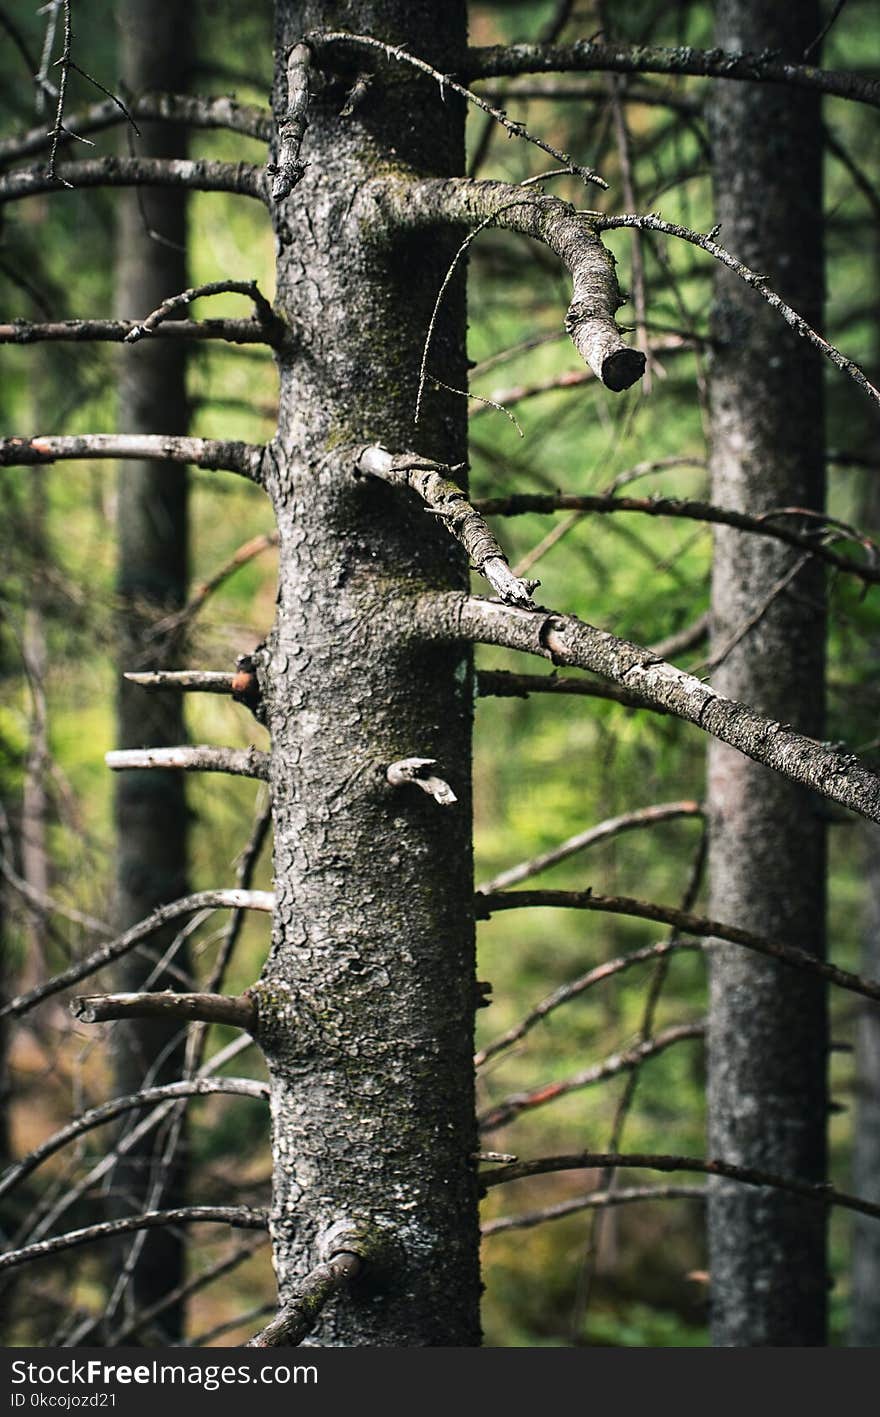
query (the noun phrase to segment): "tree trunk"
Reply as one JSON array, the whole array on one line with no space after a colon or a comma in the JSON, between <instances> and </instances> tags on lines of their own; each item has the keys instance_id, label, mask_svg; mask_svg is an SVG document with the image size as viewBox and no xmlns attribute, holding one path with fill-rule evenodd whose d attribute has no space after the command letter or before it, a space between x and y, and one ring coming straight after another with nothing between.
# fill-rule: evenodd
<instances>
[{"instance_id":1,"label":"tree trunk","mask_svg":"<svg viewBox=\"0 0 880 1417\"><path fill-rule=\"evenodd\" d=\"M868 1200L880 1201L880 1010L875 1006L859 1008L856 1044L856 1098L853 1161L853 1189ZM849 1342L852 1347L880 1347L880 1221L854 1214L852 1234L852 1259ZM860 969L871 978L880 977L880 830L872 824L864 824L862 831L865 860L866 904Z\"/></svg>"},{"instance_id":2,"label":"tree trunk","mask_svg":"<svg viewBox=\"0 0 880 1417\"><path fill-rule=\"evenodd\" d=\"M825 991L815 981L716 942L712 950L709 1099L709 1154L818 1182L825 1178L827 1029ZM745 286L723 271L717 278L713 325L712 400L712 501L759 514L777 506L823 507L823 406L821 361ZM768 279L815 327L822 328L821 116L817 96L765 85L715 85L710 99L716 210L726 246ZM709 752L711 915L821 954L824 950L825 835L819 799L714 741ZM712 594L713 653L729 651L711 681L718 689L819 739L823 737L824 575L810 564L795 573L797 554L721 527L716 531ZM713 1182L708 1224L712 1298L712 1333L715 1346L811 1346L825 1343L827 1271L824 1211L790 1197ZM770 7L762 0L717 0L715 42L726 50L777 51L797 60L822 27L818 3ZM730 647L753 616L758 622Z\"/></svg>"},{"instance_id":3,"label":"tree trunk","mask_svg":"<svg viewBox=\"0 0 880 1417\"><path fill-rule=\"evenodd\" d=\"M174 745L185 741L181 701L176 695L147 696L121 678L121 671L168 667L179 648L154 630L160 619L185 603L188 575L187 474L169 462L130 462L119 468L118 527L119 682L117 742L121 748ZM150 914L156 906L187 893L187 813L183 773L135 771L118 775L115 786L115 819L117 838L117 924L120 931ZM143 318L167 297L187 288L186 195L181 190L126 192L120 197L117 254L117 311L120 318ZM120 0L121 66L128 92L138 94L152 90L187 91L190 61L189 7L153 0ZM186 359L183 342L142 342L122 356L118 420L125 432L184 434L187 430ZM178 1025L142 1019L114 1032L116 1088L121 1094L138 1090L147 1076L156 1084L181 1076L184 1040ZM162 1166L165 1132L150 1135L117 1166L113 1182L124 1210L178 1206L184 1193L184 1163ZM142 1235L127 1299L133 1310L150 1305L178 1283L183 1273L183 1243L170 1229ZM138 152L146 156L186 156L187 130L173 125L141 124ZM120 964L114 985L123 992L142 987L149 967L135 954ZM162 1314L162 1333L169 1342L180 1336L182 1316L179 1304ZM176 934L173 926L150 942L160 956ZM180 987L166 971L153 981L153 989ZM187 953L180 949L173 963L186 969Z\"/></svg>"},{"instance_id":4,"label":"tree trunk","mask_svg":"<svg viewBox=\"0 0 880 1417\"><path fill-rule=\"evenodd\" d=\"M459 174L465 161L463 105L424 77L391 60L386 77L346 119L339 116L357 68L342 82L332 74L312 99L304 180L276 210L278 303L296 333L296 350L282 354L279 435L266 473L281 535L279 611L267 646L258 659L271 736L276 898L272 949L256 992L272 1087L274 1178L272 1237L281 1300L327 1253L340 1226L388 1243L388 1271L376 1257L342 1301L326 1312L313 1340L322 1346L467 1346L479 1343L479 1275L472 1050L475 995L470 768L473 675L469 650L420 640L407 599L420 585L459 590L467 584L467 564L456 543L407 491L353 475L352 446L374 441L454 462L466 458L466 400L431 387L418 429L412 425L422 349L435 297L459 240L454 234L388 237L361 228L351 215L353 197L368 178L385 173ZM285 54L309 29L338 27L404 45L418 35L418 52L445 72L457 69L466 38L465 5L391 0L296 4L283 0L277 5L275 122L285 111ZM430 371L455 389L466 387L464 284L456 277L445 295L432 345ZM386 766L411 755L434 759L458 800L445 807L415 787L388 784Z\"/></svg>"}]
</instances>

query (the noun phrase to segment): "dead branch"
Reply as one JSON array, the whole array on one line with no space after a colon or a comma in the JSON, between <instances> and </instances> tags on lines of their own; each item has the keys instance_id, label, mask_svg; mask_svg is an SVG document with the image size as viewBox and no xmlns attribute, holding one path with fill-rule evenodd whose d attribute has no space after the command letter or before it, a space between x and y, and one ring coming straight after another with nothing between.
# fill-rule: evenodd
<instances>
[{"instance_id":1,"label":"dead branch","mask_svg":"<svg viewBox=\"0 0 880 1417\"><path fill-rule=\"evenodd\" d=\"M410 488L421 497L430 511L439 517L450 532L464 547L473 565L488 581L506 603L524 606L532 605L531 594L538 582L520 580L512 572L504 551L484 521L467 500L464 492L448 475L453 469L411 452L392 453L377 444L359 449L354 458L355 473L379 478L392 484Z\"/></svg>"},{"instance_id":2,"label":"dead branch","mask_svg":"<svg viewBox=\"0 0 880 1417\"><path fill-rule=\"evenodd\" d=\"M547 1084L529 1091L512 1094L477 1117L478 1127L482 1135L507 1125L523 1112L546 1104L566 1095L639 1068L646 1060L663 1052L669 1047L681 1041L704 1038L705 1034L705 1023L692 1023L671 1027L626 1049L611 1055L600 1062L565 1079Z\"/></svg>"},{"instance_id":3,"label":"dead branch","mask_svg":"<svg viewBox=\"0 0 880 1417\"><path fill-rule=\"evenodd\" d=\"M544 1157L531 1161L517 1162L481 1177L482 1187L487 1188L536 1175L574 1169L650 1169L666 1172L689 1171L720 1177L749 1185L785 1191L827 1206L835 1205L880 1218L880 1203L871 1202L821 1183L813 1183L719 1160L674 1155L643 1153L584 1153Z\"/></svg>"},{"instance_id":4,"label":"dead branch","mask_svg":"<svg viewBox=\"0 0 880 1417\"><path fill-rule=\"evenodd\" d=\"M253 481L259 481L264 449L259 446L235 441L220 441L184 436L162 435L90 434L86 435L41 435L27 439L15 437L0 440L0 466L42 465L68 459L150 459L192 464L207 470L223 470L235 472Z\"/></svg>"},{"instance_id":5,"label":"dead branch","mask_svg":"<svg viewBox=\"0 0 880 1417\"><path fill-rule=\"evenodd\" d=\"M178 187L203 191L224 191L265 201L265 181L263 169L247 163L231 163L202 159L174 159L113 156L66 163L59 166L54 177L44 168L17 169L0 177L0 204L34 195L76 188L145 186L150 187Z\"/></svg>"},{"instance_id":6,"label":"dead branch","mask_svg":"<svg viewBox=\"0 0 880 1417\"><path fill-rule=\"evenodd\" d=\"M232 996L203 993L178 993L170 990L165 992L83 996L72 999L69 1008L74 1018L83 1023L95 1023L118 1019L151 1018L230 1024L253 1034L256 1022L256 1009L248 995Z\"/></svg>"},{"instance_id":7,"label":"dead branch","mask_svg":"<svg viewBox=\"0 0 880 1417\"><path fill-rule=\"evenodd\" d=\"M656 962L681 951L697 952L704 948L697 941L672 939L661 941L603 963L555 990L537 1005L518 1023L476 1053L474 1063L477 1068L483 1066L488 1059L509 1048L524 1037L537 1023L561 1006L615 975L626 971L639 963Z\"/></svg>"},{"instance_id":8,"label":"dead branch","mask_svg":"<svg viewBox=\"0 0 880 1417\"><path fill-rule=\"evenodd\" d=\"M137 328L136 321L75 319L59 321L31 322L19 320L0 324L0 344L29 344L41 342L103 342L124 343L131 331ZM202 321L175 321L159 327L153 337L167 339L217 340L239 345L256 344L271 345L265 327L253 319L211 319Z\"/></svg>"},{"instance_id":9,"label":"dead branch","mask_svg":"<svg viewBox=\"0 0 880 1417\"><path fill-rule=\"evenodd\" d=\"M703 817L703 808L699 802L688 800L649 806L618 815L571 837L550 850L506 870L476 887L478 895L500 891L531 877L589 847L629 831L684 817Z\"/></svg>"},{"instance_id":10,"label":"dead branch","mask_svg":"<svg viewBox=\"0 0 880 1417\"><path fill-rule=\"evenodd\" d=\"M755 935L736 926L694 915L686 911L631 898L595 895L590 891L527 890L476 896L478 918L505 909L555 907L582 909L643 919L670 926L683 933L698 937L722 939L816 976L847 990L880 1001L880 981L872 981L821 960L805 950Z\"/></svg>"},{"instance_id":11,"label":"dead branch","mask_svg":"<svg viewBox=\"0 0 880 1417\"><path fill-rule=\"evenodd\" d=\"M719 48L703 50L683 46L674 48L597 43L585 40L563 45L517 44L471 48L463 75L468 81L529 73L576 72L661 73L750 82L783 83L880 107L880 81L854 72L826 70L784 62L773 54L730 53Z\"/></svg>"},{"instance_id":12,"label":"dead branch","mask_svg":"<svg viewBox=\"0 0 880 1417\"><path fill-rule=\"evenodd\" d=\"M269 755L254 748L238 749L194 745L188 746L134 750L115 750L105 754L105 763L113 771L156 769L224 773L269 781Z\"/></svg>"},{"instance_id":13,"label":"dead branch","mask_svg":"<svg viewBox=\"0 0 880 1417\"><path fill-rule=\"evenodd\" d=\"M308 44L301 42L291 47L287 55L286 70L287 95L285 113L278 127L277 140L278 144L276 160L267 165L266 172L271 184L270 193L272 202L279 203L287 197L303 176L307 165L300 157L302 144L308 124L308 112L310 97L311 53Z\"/></svg>"},{"instance_id":14,"label":"dead branch","mask_svg":"<svg viewBox=\"0 0 880 1417\"><path fill-rule=\"evenodd\" d=\"M415 785L430 796L441 806L452 805L458 800L453 790L445 780L425 771L436 765L436 760L412 757L394 762L388 766L385 776L390 785L395 787L410 784Z\"/></svg>"},{"instance_id":15,"label":"dead branch","mask_svg":"<svg viewBox=\"0 0 880 1417\"><path fill-rule=\"evenodd\" d=\"M588 1209L606 1208L645 1201L679 1199L695 1200L705 1202L707 1193L704 1186L669 1185L652 1187L637 1187L598 1191L537 1210L517 1215L501 1217L483 1224L480 1235L485 1238L505 1231L530 1228L542 1223L567 1216Z\"/></svg>"},{"instance_id":16,"label":"dead branch","mask_svg":"<svg viewBox=\"0 0 880 1417\"><path fill-rule=\"evenodd\" d=\"M649 709L664 716L669 711L615 685L599 681L561 677L553 673L547 675L523 674L501 670L477 670L477 696L510 697L528 697L531 693L554 694L571 694L611 701L628 708Z\"/></svg>"},{"instance_id":17,"label":"dead branch","mask_svg":"<svg viewBox=\"0 0 880 1417\"><path fill-rule=\"evenodd\" d=\"M167 321L174 320L178 312L199 299L227 293L241 294L251 300L254 306L254 317L265 333L265 342L270 345L277 345L283 340L287 327L282 319L275 314L271 305L261 292L256 281L219 280L193 287L166 299L140 322L135 323L125 338L126 343L132 344L151 334Z\"/></svg>"},{"instance_id":18,"label":"dead branch","mask_svg":"<svg viewBox=\"0 0 880 1417\"><path fill-rule=\"evenodd\" d=\"M12 1268L92 1242L144 1229L191 1223L220 1223L239 1228L264 1230L268 1228L268 1212L241 1206L191 1206L162 1211L147 1212L113 1221L104 1222L43 1240L17 1250L0 1254L0 1271Z\"/></svg>"},{"instance_id":19,"label":"dead branch","mask_svg":"<svg viewBox=\"0 0 880 1417\"><path fill-rule=\"evenodd\" d=\"M112 940L100 946L89 955L35 988L13 998L0 1009L0 1018L10 1015L19 1016L49 997L88 977L134 948L139 942L179 917L209 908L251 909L271 913L274 906L274 895L270 892L230 889L197 892L160 907L149 916Z\"/></svg>"},{"instance_id":20,"label":"dead branch","mask_svg":"<svg viewBox=\"0 0 880 1417\"><path fill-rule=\"evenodd\" d=\"M247 1342L246 1347L298 1346L313 1328L322 1310L330 1300L348 1285L361 1271L362 1263L360 1256L354 1253L343 1251L335 1254L325 1263L319 1265L303 1279L295 1295L266 1327Z\"/></svg>"},{"instance_id":21,"label":"dead branch","mask_svg":"<svg viewBox=\"0 0 880 1417\"><path fill-rule=\"evenodd\" d=\"M149 690L174 690L184 692L201 692L231 695L234 675L224 671L209 671L186 670L178 671L126 672L123 677L134 684Z\"/></svg>"}]
</instances>

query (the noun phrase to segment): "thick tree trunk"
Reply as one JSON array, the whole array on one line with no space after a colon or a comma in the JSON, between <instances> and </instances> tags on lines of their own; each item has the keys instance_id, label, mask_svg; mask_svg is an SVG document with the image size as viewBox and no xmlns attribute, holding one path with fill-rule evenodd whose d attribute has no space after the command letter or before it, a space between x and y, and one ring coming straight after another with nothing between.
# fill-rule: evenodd
<instances>
[{"instance_id":1,"label":"thick tree trunk","mask_svg":"<svg viewBox=\"0 0 880 1417\"><path fill-rule=\"evenodd\" d=\"M304 150L306 177L277 209L279 307L295 329L297 350L281 356L281 431L266 473L281 535L278 617L259 663L272 740L276 899L272 949L256 994L272 1085L274 1160L273 1245L281 1300L330 1250L340 1226L388 1243L388 1272L375 1255L343 1298L327 1310L313 1340L323 1346L467 1346L479 1343L479 1293L472 1046L475 997L470 770L472 667L468 649L422 641L405 601L421 585L463 589L468 571L460 548L408 490L353 475L352 446L374 442L456 462L466 457L466 400L430 387L418 429L413 424L421 352L435 297L457 244L455 234L386 236L360 226L351 205L363 182L382 173L458 174L464 163L462 104L424 77L383 60L387 81L376 85L350 117L339 117L357 69L315 85ZM309 29L340 27L404 45L418 36L418 52L443 70L456 70L465 42L464 0L439 7L427 0L366 0L296 4L277 4L275 120L284 113L286 54ZM430 371L454 388L466 387L464 289L459 278L448 289L432 344ZM435 759L458 801L444 806L412 785L391 786L386 766L409 755Z\"/></svg>"},{"instance_id":2,"label":"thick tree trunk","mask_svg":"<svg viewBox=\"0 0 880 1417\"><path fill-rule=\"evenodd\" d=\"M118 501L119 670L156 669L174 663L177 647L153 632L161 617L184 604L187 585L187 487L185 471L169 462L130 462L120 467ZM135 771L119 775L114 786L117 845L117 926L122 930L150 914L158 905L187 893L187 814L183 773ZM185 192L146 190L126 193L120 198L117 253L117 311L120 318L143 318L167 297L187 288ZM151 90L187 91L190 60L189 8L166 0L121 0L119 10L121 65L128 92L136 95ZM143 342L122 355L118 423L127 433L186 433L188 420L185 353L182 342ZM184 1046L178 1025L142 1019L114 1032L116 1087L121 1094L136 1091L147 1077L156 1084L180 1077ZM161 1158L166 1139L164 1131L150 1136L117 1167L113 1179L123 1211L180 1205L184 1187L183 1162L164 1167ZM185 741L181 699L173 695L146 696L120 674L117 742L121 748L173 745ZM175 1232L157 1229L142 1237L127 1300L132 1309L148 1306L173 1288L183 1275L183 1244ZM145 156L186 156L186 129L142 122L138 151ZM149 967L135 954L120 964L114 984L122 992L142 987ZM176 1305L162 1314L163 1335L170 1341L181 1334L182 1313ZM176 934L173 926L150 942L160 956ZM167 971L152 983L154 990L178 986ZM173 963L185 969L188 955L181 950Z\"/></svg>"},{"instance_id":3,"label":"thick tree trunk","mask_svg":"<svg viewBox=\"0 0 880 1417\"><path fill-rule=\"evenodd\" d=\"M853 1190L869 1200L880 1201L880 1008L860 1005L856 1044L856 1095L853 1161ZM850 1347L880 1347L880 1221L856 1214L853 1218L852 1249ZM880 976L880 830L874 824L865 824L862 833L865 856L865 875L867 898L860 969L874 978Z\"/></svg>"},{"instance_id":4,"label":"thick tree trunk","mask_svg":"<svg viewBox=\"0 0 880 1417\"><path fill-rule=\"evenodd\" d=\"M825 1176L827 1028L825 990L814 981L717 942L712 954L709 1101L709 1154L818 1182ZM715 289L712 374L712 501L754 513L778 506L823 506L823 407L821 362L744 285L722 271ZM815 96L763 85L717 84L710 100L716 209L727 247L760 272L816 327L821 328L822 293L820 104ZM709 751L711 914L820 954L824 953L825 835L818 799L715 741ZM813 565L794 572L798 553L720 528L716 531L712 597L713 650L730 650L711 680L718 689L814 736L823 737L824 575ZM708 1211L713 1343L718 1346L811 1346L825 1343L827 1271L824 1213L793 1198L714 1182ZM816 0L785 8L756 0L717 0L716 42L726 50L775 50L797 60L822 26ZM757 623L731 648L733 639L758 615Z\"/></svg>"}]
</instances>

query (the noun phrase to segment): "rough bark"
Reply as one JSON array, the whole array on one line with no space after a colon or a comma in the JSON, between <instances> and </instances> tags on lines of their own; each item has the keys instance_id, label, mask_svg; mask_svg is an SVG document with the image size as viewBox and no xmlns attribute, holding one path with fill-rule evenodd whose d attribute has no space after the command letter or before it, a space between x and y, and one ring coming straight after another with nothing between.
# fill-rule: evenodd
<instances>
[{"instance_id":1,"label":"rough bark","mask_svg":"<svg viewBox=\"0 0 880 1417\"><path fill-rule=\"evenodd\" d=\"M184 743L183 698L172 695L147 697L121 676L126 670L157 670L175 660L175 646L151 633L158 618L179 610L186 600L188 569L187 472L170 462L136 461L120 466L118 490L118 666L117 743L122 750ZM187 894L187 813L183 773L139 770L121 774L115 784L117 927L124 931L163 904ZM117 238L117 314L122 319L141 319L189 285L186 256L186 194L181 190L126 192L120 199ZM144 342L121 353L118 426L128 434L186 434L188 421L185 346L180 342ZM149 0L122 0L120 7L121 65L129 92L138 94L161 87L185 90L190 60L190 20L183 7ZM142 1086L145 1074L158 1085L181 1077L184 1032L178 1019L133 1019L113 1032L116 1091L127 1095ZM167 1137L162 1130L134 1148L116 1168L113 1187L122 1193L124 1210L175 1208L183 1203L186 1188L185 1165L179 1154L168 1167L162 1160ZM178 1231L157 1228L144 1235L125 1300L129 1314L156 1303L183 1279L184 1247ZM141 124L140 155L151 157L185 156L186 132L175 124ZM132 953L118 962L113 982L121 992L142 988L145 964ZM182 1336L183 1308L178 1302L163 1313L160 1329L169 1343ZM172 924L150 942L160 957L177 932ZM174 977L166 971L152 982L155 989L175 988ZM175 965L187 969L185 948L176 954Z\"/></svg>"},{"instance_id":2,"label":"rough bark","mask_svg":"<svg viewBox=\"0 0 880 1417\"><path fill-rule=\"evenodd\" d=\"M394 1266L375 1261L322 1313L313 1341L322 1346L469 1346L479 1342L473 1069L474 937L472 902L470 751L472 667L468 648L423 638L412 615L402 636L387 634L389 607L416 583L462 589L468 576L462 549L400 488L352 475L351 448L368 443L418 450L450 464L465 460L466 401L444 390L426 400L417 435L412 426L422 347L433 303L457 244L454 237L375 233L354 203L369 179L413 169L439 176L461 173L464 161L462 102L418 73L398 70L347 117L339 116L355 75L328 69L309 106L302 180L275 208L279 310L298 332L300 354L280 353L280 433L265 466L280 535L280 592L276 622L258 664L271 739L276 895L272 949L254 994L272 1085L274 1188L271 1227L281 1307L294 1300L305 1277L328 1258L339 1226L364 1234L368 1251L380 1233L391 1237ZM417 32L428 60L454 71L465 50L465 6L406 0L301 3L279 0L276 9L276 122L287 114L286 57L305 32L337 24L398 44ZM432 371L454 388L466 387L463 284L456 275L440 310L433 341ZM434 759L459 801L442 809L427 793L393 788L385 777L388 765L412 754Z\"/></svg>"},{"instance_id":3,"label":"rough bark","mask_svg":"<svg viewBox=\"0 0 880 1417\"><path fill-rule=\"evenodd\" d=\"M709 1155L821 1183L825 1175L827 1025L825 992L818 982L718 942L712 948L709 1047ZM821 509L823 502L823 401L820 363L743 284L724 271L717 276L712 371L712 501L754 515L785 504ZM717 220L742 261L762 271L814 327L821 324L822 291L820 110L817 96L762 84L718 84L710 102ZM709 751L711 914L819 955L824 953L825 829L816 797L715 741ZM824 1210L779 1192L752 1190L714 1179L709 1190L708 1222L713 1344L717 1346L813 1346L825 1343L827 1272ZM759 622L728 652L712 681L719 690L819 739L823 738L824 588L820 570L807 564L781 594L777 585L796 563L794 551L717 527L711 604L714 651L725 648L761 606ZM820 28L819 6L811 1L784 9L754 0L717 0L716 40L726 50L777 50L787 59L799 57Z\"/></svg>"}]
</instances>

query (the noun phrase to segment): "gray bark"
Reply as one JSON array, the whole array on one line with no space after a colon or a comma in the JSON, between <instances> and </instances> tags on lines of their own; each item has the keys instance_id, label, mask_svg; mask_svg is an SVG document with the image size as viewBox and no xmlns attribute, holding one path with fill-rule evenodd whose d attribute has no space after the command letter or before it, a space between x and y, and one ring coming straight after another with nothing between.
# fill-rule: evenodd
<instances>
[{"instance_id":1,"label":"gray bark","mask_svg":"<svg viewBox=\"0 0 880 1417\"><path fill-rule=\"evenodd\" d=\"M185 604L188 577L187 473L170 462L134 461L120 467L118 511L119 682L117 742L121 749L170 746L185 741L181 697L144 695L120 676L127 670L156 670L175 660L175 646L149 635L155 621ZM187 814L183 774L142 770L121 774L116 783L117 882L116 923L121 931L148 916L157 906L187 894ZM189 285L186 257L186 195L181 191L126 192L119 200L116 309L120 318L141 319ZM129 434L185 434L187 430L186 357L183 342L145 342L121 353L118 425ZM146 0L122 0L119 11L122 71L129 92L186 88L190 58L189 8ZM181 1077L184 1036L179 1020L139 1019L114 1030L116 1090L124 1095L138 1090L148 1072L153 1083L161 1084ZM179 1158L163 1168L164 1132L135 1147L117 1167L113 1178L123 1211L180 1206L185 1192L185 1165ZM183 1279L183 1241L169 1228L145 1233L127 1294L128 1313L153 1305ZM182 126L141 124L140 154L151 157L184 156L187 136ZM143 987L144 962L129 954L116 966L115 985L123 992ZM182 1334L183 1310L178 1303L163 1312L162 1332L169 1343ZM160 955L167 948L176 931L171 925L151 941ZM174 978L166 973L153 982L156 989L175 988ZM186 952L178 951L176 966L187 968Z\"/></svg>"},{"instance_id":2,"label":"gray bark","mask_svg":"<svg viewBox=\"0 0 880 1417\"><path fill-rule=\"evenodd\" d=\"M816 981L718 942L712 947L709 1046L709 1155L817 1182L825 1179L827 1026L825 991ZM781 505L823 507L823 405L820 361L736 278L721 271L715 287L712 377L712 501L755 515ZM822 291L820 111L817 96L761 84L717 85L710 105L717 221L740 260L760 270L814 327L821 323ZM825 832L816 797L715 741L709 751L711 914L820 955L824 952ZM711 1181L708 1218L713 1343L717 1346L813 1346L825 1343L827 1272L824 1210L790 1196ZM796 552L717 527L711 604L713 647L726 646L758 608L767 606L757 624L732 648L713 677L715 688L820 740L823 736L824 596L822 571L807 564L781 594L773 591L795 564ZM761 0L717 0L716 41L726 50L775 50L797 59L822 26L817 3L770 7Z\"/></svg>"},{"instance_id":3,"label":"gray bark","mask_svg":"<svg viewBox=\"0 0 880 1417\"><path fill-rule=\"evenodd\" d=\"M856 1039L856 1099L853 1162L853 1188L867 1199L880 1202L880 1007L864 1004L860 1008ZM880 1348L880 1221L860 1215L854 1217L852 1239L850 1346ZM880 976L880 828L873 824L863 829L867 905L863 926L861 966Z\"/></svg>"},{"instance_id":4,"label":"gray bark","mask_svg":"<svg viewBox=\"0 0 880 1417\"><path fill-rule=\"evenodd\" d=\"M464 170L463 103L423 76L389 63L388 75L347 118L339 115L356 74L333 74L311 100L302 158L309 165L294 191L275 206L279 310L298 332L299 353L280 352L280 432L266 471L280 535L280 591L276 622L258 664L271 739L276 893L272 948L254 995L272 1085L274 1188L271 1227L281 1306L294 1300L305 1277L332 1256L333 1233L360 1234L371 1261L322 1315L312 1341L322 1346L469 1346L479 1343L478 1238L473 1079L474 933L472 902L470 747L473 678L470 648L424 637L410 611L403 634L389 633L389 617L414 583L462 591L468 576L463 551L408 490L352 475L351 448L376 441L456 464L466 456L466 401L444 390L426 397L418 430L412 428L421 353L435 298L459 241L453 234L372 232L353 204L367 180L412 169L440 177ZM418 33L420 54L447 72L460 67L466 38L464 0L438 7L427 0L278 1L275 122L286 118L286 54L309 29L337 25L399 44ZM455 275L441 307L432 343L431 372L456 389L466 387L464 281ZM387 766L412 755L433 759L458 800L443 808L428 794L387 783ZM386 1271L377 1256L386 1238L393 1261Z\"/></svg>"}]
</instances>

